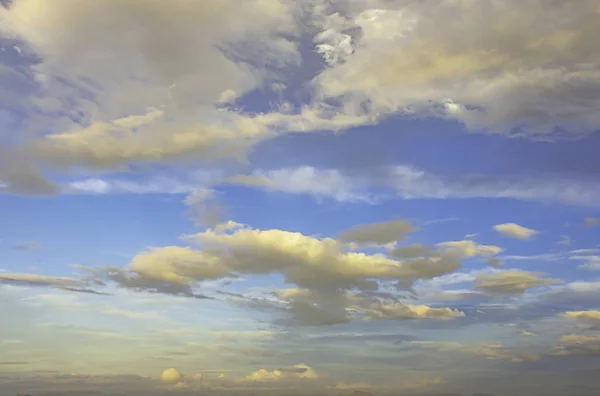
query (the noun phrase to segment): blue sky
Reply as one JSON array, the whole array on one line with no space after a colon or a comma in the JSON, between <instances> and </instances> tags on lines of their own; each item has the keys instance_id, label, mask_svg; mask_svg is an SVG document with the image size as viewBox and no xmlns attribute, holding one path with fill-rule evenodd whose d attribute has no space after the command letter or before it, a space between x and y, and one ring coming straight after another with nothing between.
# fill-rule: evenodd
<instances>
[{"instance_id":1,"label":"blue sky","mask_svg":"<svg viewBox=\"0 0 600 396\"><path fill-rule=\"evenodd\" d=\"M208 392L343 394L361 390L377 394L595 395L600 345L600 161L597 153L600 146L600 57L595 40L599 33L600 9L595 1L352 0L138 1L13 0L0 2L0 343L0 395L70 391L157 395Z\"/></svg>"}]
</instances>

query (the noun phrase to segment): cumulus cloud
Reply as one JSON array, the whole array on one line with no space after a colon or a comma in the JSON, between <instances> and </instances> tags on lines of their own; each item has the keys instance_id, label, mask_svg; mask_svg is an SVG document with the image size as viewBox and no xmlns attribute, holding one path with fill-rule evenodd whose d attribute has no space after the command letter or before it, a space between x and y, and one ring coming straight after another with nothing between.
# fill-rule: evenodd
<instances>
[{"instance_id":1,"label":"cumulus cloud","mask_svg":"<svg viewBox=\"0 0 600 396\"><path fill-rule=\"evenodd\" d=\"M134 257L126 268L112 266L94 269L88 268L95 276L102 276L125 288L191 296L202 297L194 292L195 283L205 280L211 280L234 276L226 266L215 257L203 252L188 247L169 246L160 248L156 248L140 253Z\"/></svg>"},{"instance_id":2,"label":"cumulus cloud","mask_svg":"<svg viewBox=\"0 0 600 396\"><path fill-rule=\"evenodd\" d=\"M178 383L182 376L176 369L172 368L168 368L163 371L161 375L161 381L165 382L166 383Z\"/></svg>"},{"instance_id":3,"label":"cumulus cloud","mask_svg":"<svg viewBox=\"0 0 600 396\"><path fill-rule=\"evenodd\" d=\"M597 128L598 119L595 113L598 103L594 100L579 102L580 96L596 90L598 51L592 48L593 38L598 31L595 21L598 11L594 1L581 1L574 7L565 7L562 2L549 4L543 1L535 1L512 8L503 3L445 1L435 4L376 1L372 2L355 2L343 8L343 20L334 24L323 22L323 34L334 39L328 43L337 43L338 53L349 44L341 39L348 30L360 31L351 42L352 51L345 51L344 62L337 62L319 75L317 81L321 94L326 97L341 98L354 105L368 101L373 112L413 114L431 114L461 121L472 129L519 133L539 135L553 133L556 126L576 132L581 131L591 132ZM474 37L473 30L481 33Z\"/></svg>"},{"instance_id":4,"label":"cumulus cloud","mask_svg":"<svg viewBox=\"0 0 600 396\"><path fill-rule=\"evenodd\" d=\"M27 114L27 122L17 145L10 145L11 156L0 155L0 191L21 194L55 194L65 190L37 168L38 164L60 171L65 169L119 171L137 166L227 159L246 160L247 150L260 142L289 132L336 131L374 123L391 114L459 120L472 130L540 136L584 134L598 129L598 51L593 43L597 33L597 7L593 0L582 0L569 7L537 0L509 7L499 1L492 4L445 0L439 3L372 0L317 2L296 2L284 0L221 1L217 6L180 0L166 10L159 1L126 0L117 4L85 3L73 5L71 1L14 0L0 10L0 33L18 43L21 62L10 71L24 81L24 92L13 92L7 101L16 114ZM597 206L598 187L567 180L501 180L472 177L467 180L451 180L398 167L390 185L400 197L510 197L520 199L555 201ZM304 168L233 177L232 182L356 201L373 201L380 197L349 190L346 179L336 171ZM279 95L290 85L309 86L302 104L275 100L259 112L247 111L237 100L256 89L273 90ZM304 73L294 73L311 55L298 50L311 36L315 51L325 62ZM70 186L70 190L105 190L97 180Z\"/></svg>"},{"instance_id":5,"label":"cumulus cloud","mask_svg":"<svg viewBox=\"0 0 600 396\"><path fill-rule=\"evenodd\" d=\"M228 233L210 229L186 238L206 246L205 250L232 269L243 273L264 274L275 272L283 273L286 280L302 287L320 288L318 287L337 288L358 287L368 289L376 288L376 284L370 279L388 279L392 280L429 278L451 271L446 262L438 260L427 266L422 266L410 261L398 261L380 253L369 254L345 251L343 243L331 238L318 238L276 229L266 230L253 229L244 227Z\"/></svg>"},{"instance_id":6,"label":"cumulus cloud","mask_svg":"<svg viewBox=\"0 0 600 396\"><path fill-rule=\"evenodd\" d=\"M590 310L586 311L573 311L565 312L564 316L568 318L582 321L593 322L600 322L600 311L596 310Z\"/></svg>"},{"instance_id":7,"label":"cumulus cloud","mask_svg":"<svg viewBox=\"0 0 600 396\"><path fill-rule=\"evenodd\" d=\"M293 316L295 323L306 325L327 325L344 323L349 321L356 315L366 321L370 321L379 319L394 320L420 319L443 320L449 320L464 316L464 313L456 309L445 308L437 308L424 305L417 305L409 304L390 298L382 298L365 296L349 292L342 293L333 291L321 292L304 289L292 288L276 292L278 297L289 304L289 311Z\"/></svg>"},{"instance_id":8,"label":"cumulus cloud","mask_svg":"<svg viewBox=\"0 0 600 396\"><path fill-rule=\"evenodd\" d=\"M3 36L18 41L27 55L35 55L38 62L16 66L28 77L26 86L37 95L19 94L11 106L28 114L28 128L15 159L29 165L31 158L59 168L78 166L100 169L115 169L133 163L150 163L226 157L241 158L246 147L273 134L271 128L279 123L278 112L272 118L245 116L235 109L225 110L221 107L224 100L230 102L264 83L278 79L272 68L298 64L300 57L294 38L297 30L295 4L284 0L255 1L240 6L237 2L226 0L217 5L180 1L165 9L160 1L127 0L116 4L80 3L64 0L50 4L39 0L17 0L0 9L0 31ZM8 166L0 171L0 177L10 191L24 193L46 193L55 191L56 187L35 171Z\"/></svg>"},{"instance_id":9,"label":"cumulus cloud","mask_svg":"<svg viewBox=\"0 0 600 396\"><path fill-rule=\"evenodd\" d=\"M391 220L382 222L359 225L352 228L341 233L340 237L340 241L345 242L353 242L359 244L370 244L383 245L405 239L408 233L418 230L418 228L414 227L411 223L405 220Z\"/></svg>"},{"instance_id":10,"label":"cumulus cloud","mask_svg":"<svg viewBox=\"0 0 600 396\"><path fill-rule=\"evenodd\" d=\"M538 232L535 230L527 228L515 223L506 223L502 224L494 225L493 229L499 233L505 236L516 239L523 240L528 240L534 237Z\"/></svg>"},{"instance_id":11,"label":"cumulus cloud","mask_svg":"<svg viewBox=\"0 0 600 396\"><path fill-rule=\"evenodd\" d=\"M401 319L424 319L447 320L465 316L465 314L457 309L443 308L434 308L424 305L413 305L396 302L391 304L387 304L379 302L368 305L370 306L364 310L368 315L363 319L367 320L380 319L396 320Z\"/></svg>"},{"instance_id":12,"label":"cumulus cloud","mask_svg":"<svg viewBox=\"0 0 600 396\"><path fill-rule=\"evenodd\" d=\"M304 364L297 364L290 368L282 368L271 371L264 369L258 370L245 377L246 380L251 381L274 381L297 380L301 379L314 380L319 378L319 374L311 367Z\"/></svg>"},{"instance_id":13,"label":"cumulus cloud","mask_svg":"<svg viewBox=\"0 0 600 396\"><path fill-rule=\"evenodd\" d=\"M561 281L557 279L543 278L542 274L518 270L509 270L488 274L478 274L475 280L475 287L483 291L493 294L507 295L524 293L528 289L534 287L554 284Z\"/></svg>"},{"instance_id":14,"label":"cumulus cloud","mask_svg":"<svg viewBox=\"0 0 600 396\"><path fill-rule=\"evenodd\" d=\"M452 253L456 255L460 258L466 258L480 256L486 258L491 266L499 266L500 262L496 255L502 252L503 248L493 245L482 245L477 243L472 240L466 239L468 240L452 241L439 243L436 245L444 251Z\"/></svg>"}]
</instances>

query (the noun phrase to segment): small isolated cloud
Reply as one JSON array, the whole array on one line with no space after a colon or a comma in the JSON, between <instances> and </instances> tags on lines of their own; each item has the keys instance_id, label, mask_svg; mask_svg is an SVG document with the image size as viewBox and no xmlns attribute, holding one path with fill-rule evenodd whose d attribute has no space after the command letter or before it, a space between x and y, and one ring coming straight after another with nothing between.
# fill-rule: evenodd
<instances>
[{"instance_id":1,"label":"small isolated cloud","mask_svg":"<svg viewBox=\"0 0 600 396\"><path fill-rule=\"evenodd\" d=\"M13 249L16 250L33 250L38 249L42 246L40 242L36 241L33 241L25 244L21 244L13 246Z\"/></svg>"},{"instance_id":2,"label":"small isolated cloud","mask_svg":"<svg viewBox=\"0 0 600 396\"><path fill-rule=\"evenodd\" d=\"M160 378L162 382L167 383L178 383L182 377L182 376L179 372L179 371L174 368L168 368L163 371Z\"/></svg>"},{"instance_id":3,"label":"small isolated cloud","mask_svg":"<svg viewBox=\"0 0 600 396\"><path fill-rule=\"evenodd\" d=\"M565 313L564 316L568 318L577 320L581 321L592 322L596 322L600 323L600 310L589 310L587 311L570 311Z\"/></svg>"},{"instance_id":4,"label":"small isolated cloud","mask_svg":"<svg viewBox=\"0 0 600 396\"><path fill-rule=\"evenodd\" d=\"M479 256L487 259L490 266L500 266L501 264L500 260L495 256L503 251L501 247L494 245L483 245L475 242L472 240L466 239L464 240L443 242L436 244L439 248L448 253L454 254L461 258L466 258Z\"/></svg>"},{"instance_id":5,"label":"small isolated cloud","mask_svg":"<svg viewBox=\"0 0 600 396\"><path fill-rule=\"evenodd\" d=\"M557 279L543 278L542 274L519 270L509 270L488 274L478 274L475 280L475 287L490 294L519 294L523 293L528 289L534 287L559 283L561 281Z\"/></svg>"},{"instance_id":6,"label":"small isolated cloud","mask_svg":"<svg viewBox=\"0 0 600 396\"><path fill-rule=\"evenodd\" d=\"M506 223L502 224L494 225L493 229L503 235L507 237L516 239L521 240L528 240L533 238L538 232L535 230L527 228L515 223Z\"/></svg>"},{"instance_id":7,"label":"small isolated cloud","mask_svg":"<svg viewBox=\"0 0 600 396\"><path fill-rule=\"evenodd\" d=\"M341 233L340 238L341 242L352 242L360 244L372 244L383 245L405 239L405 235L418 229L405 220L392 220L382 222L359 225Z\"/></svg>"},{"instance_id":8,"label":"small isolated cloud","mask_svg":"<svg viewBox=\"0 0 600 396\"><path fill-rule=\"evenodd\" d=\"M572 245L572 238L568 235L561 235L559 240L557 243L567 248L570 248Z\"/></svg>"},{"instance_id":9,"label":"small isolated cloud","mask_svg":"<svg viewBox=\"0 0 600 396\"><path fill-rule=\"evenodd\" d=\"M521 336L526 337L535 337L538 335L534 333L529 331L522 331L521 334Z\"/></svg>"},{"instance_id":10,"label":"small isolated cloud","mask_svg":"<svg viewBox=\"0 0 600 396\"><path fill-rule=\"evenodd\" d=\"M589 228L591 228L597 226L599 223L600 225L600 218L592 217L588 217L590 216L584 218L584 225Z\"/></svg>"}]
</instances>

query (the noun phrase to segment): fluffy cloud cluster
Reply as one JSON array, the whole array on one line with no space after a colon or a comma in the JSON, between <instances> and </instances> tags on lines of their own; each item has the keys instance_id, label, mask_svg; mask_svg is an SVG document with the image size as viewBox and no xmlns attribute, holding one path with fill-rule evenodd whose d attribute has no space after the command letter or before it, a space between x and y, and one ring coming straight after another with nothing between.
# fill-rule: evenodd
<instances>
[{"instance_id":1,"label":"fluffy cloud cluster","mask_svg":"<svg viewBox=\"0 0 600 396\"><path fill-rule=\"evenodd\" d=\"M513 6L502 2L445 1L437 3L381 1L353 2L344 6L334 1L330 16L323 21L325 35L330 38L327 57L339 59L317 77L321 93L328 97L344 97L358 109L360 103L368 102L372 111L418 114L427 113L462 121L470 128L506 131L516 126L530 133L550 133L554 127L593 131L600 121L594 113L599 104L595 99L579 103L582 93L597 90L599 51L593 48L593 38L598 32L598 7L594 1L582 1L573 6L563 2L550 3L539 0ZM339 39L340 35L350 36L351 40Z\"/></svg>"},{"instance_id":2,"label":"fluffy cloud cluster","mask_svg":"<svg viewBox=\"0 0 600 396\"><path fill-rule=\"evenodd\" d=\"M438 3L373 0L316 2L280 0L222 1L217 5L178 0L166 7L159 1L126 0L117 3L27 0L16 0L0 8L0 35L19 42L20 61L1 72L20 82L3 88L3 101L29 118L18 145L3 150L0 172L2 190L19 193L54 193L62 191L54 182L45 179L35 165L41 163L58 170L87 168L113 170L141 163L164 163L232 158L243 160L248 149L260 141L295 131L340 130L376 122L389 113L460 120L472 130L510 131L522 135L545 135L565 130L583 133L597 129L599 51L596 47L598 8L594 0L582 0L574 4L537 0L510 6L504 3L445 0ZM237 101L257 88L279 96L260 113L244 111ZM323 56L323 63L307 73L294 73L310 55L299 50L306 38L313 38L313 51ZM287 86L299 84L310 89L305 103L292 103L282 98ZM311 77L298 83L299 74ZM334 185L323 194L345 186Z\"/></svg>"},{"instance_id":3,"label":"fluffy cloud cluster","mask_svg":"<svg viewBox=\"0 0 600 396\"><path fill-rule=\"evenodd\" d=\"M268 302L269 307L289 312L292 321L306 325L322 325L344 323L356 317L366 320L381 319L432 319L445 320L464 316L463 312L456 309L409 304L396 297L378 294L382 282L394 283L398 289L405 290L418 280L429 280L455 271L461 267L461 259L480 255L489 259L502 249L494 246L479 245L472 241L447 242L434 246L413 245L401 246L386 253L366 253L355 250L361 245L367 243L378 245L405 238L405 234L417 229L408 222L400 219L392 221L361 225L341 233L341 239L311 236L277 229L259 230L231 221L183 238L199 247L164 246L140 252L124 267L110 266L90 267L78 265L74 267L82 274L82 278L60 278L21 274L1 274L0 281L58 287L67 290L103 294L95 289L105 287L107 282L124 289L201 298L215 298L203 293L203 284L210 281L232 279L247 275L281 274L286 282L298 286L276 292L277 301Z\"/></svg>"}]
</instances>

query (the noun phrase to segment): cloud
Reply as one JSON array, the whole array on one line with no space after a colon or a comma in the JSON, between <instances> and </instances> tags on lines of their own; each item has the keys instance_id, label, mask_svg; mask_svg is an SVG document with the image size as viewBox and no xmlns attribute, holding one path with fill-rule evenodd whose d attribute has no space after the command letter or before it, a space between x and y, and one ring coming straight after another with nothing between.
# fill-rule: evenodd
<instances>
[{"instance_id":1,"label":"cloud","mask_svg":"<svg viewBox=\"0 0 600 396\"><path fill-rule=\"evenodd\" d=\"M371 389L376 387L374 385L362 382L360 383L351 383L339 382L335 384L334 389L345 390L366 389Z\"/></svg>"},{"instance_id":2,"label":"cloud","mask_svg":"<svg viewBox=\"0 0 600 396\"><path fill-rule=\"evenodd\" d=\"M593 217L587 216L589 217L585 217L584 221L584 225L589 228L595 227L596 225L600 224L600 219Z\"/></svg>"},{"instance_id":3,"label":"cloud","mask_svg":"<svg viewBox=\"0 0 600 396\"><path fill-rule=\"evenodd\" d=\"M41 247L41 243L37 241L33 241L28 243L13 246L13 249L16 250L33 250L37 249Z\"/></svg>"},{"instance_id":4,"label":"cloud","mask_svg":"<svg viewBox=\"0 0 600 396\"><path fill-rule=\"evenodd\" d=\"M582 321L595 322L600 322L600 311L596 310L590 310L586 311L573 311L565 312L564 316L568 318Z\"/></svg>"},{"instance_id":5,"label":"cloud","mask_svg":"<svg viewBox=\"0 0 600 396\"><path fill-rule=\"evenodd\" d=\"M363 319L367 320L380 319L396 320L403 319L424 319L447 320L465 316L465 314L459 310L447 308L434 308L424 305L413 305L400 303L384 304L377 302L370 305L365 310L367 316Z\"/></svg>"},{"instance_id":6,"label":"cloud","mask_svg":"<svg viewBox=\"0 0 600 396\"><path fill-rule=\"evenodd\" d=\"M476 2L445 1L435 5L426 3L356 2L346 7L334 25L325 15L334 16L337 10L324 8L323 35L329 38L328 46L337 45L338 51L321 51L331 59L331 53L343 54L343 61L334 62L315 78L320 94L327 98L344 98L346 107L368 102L372 113L398 113L410 116L427 114L463 122L469 129L537 136L550 135L558 128L565 129L574 134L596 130L599 120L594 111L598 104L594 99L578 102L582 96L593 98L598 89L597 74L598 52L591 47L598 29L595 23L597 8L593 1L583 1L568 9L559 4L536 1L514 7L501 3L488 4ZM343 34L352 36L351 49L342 49L348 46ZM471 34L474 30L482 33L475 39ZM510 66L519 63L517 70ZM492 22L481 25L483 20ZM537 17L531 25L532 16Z\"/></svg>"},{"instance_id":7,"label":"cloud","mask_svg":"<svg viewBox=\"0 0 600 396\"><path fill-rule=\"evenodd\" d=\"M485 292L493 294L519 294L523 293L529 288L547 285L552 285L561 281L557 279L545 278L540 277L542 274L518 270L508 270L489 274L478 274L475 280L475 287Z\"/></svg>"},{"instance_id":8,"label":"cloud","mask_svg":"<svg viewBox=\"0 0 600 396\"><path fill-rule=\"evenodd\" d=\"M436 245L445 252L455 254L460 258L466 258L480 256L486 258L490 266L499 266L500 262L498 258L494 256L504 251L501 247L493 245L482 245L471 240L465 239L467 240L451 241L439 243Z\"/></svg>"},{"instance_id":9,"label":"cloud","mask_svg":"<svg viewBox=\"0 0 600 396\"><path fill-rule=\"evenodd\" d=\"M572 246L572 240L570 236L568 235L561 235L560 238L561 239L557 242L558 244L566 247L569 248Z\"/></svg>"},{"instance_id":10,"label":"cloud","mask_svg":"<svg viewBox=\"0 0 600 396\"><path fill-rule=\"evenodd\" d=\"M534 237L538 232L535 230L527 228L515 223L506 223L502 224L494 225L493 229L503 235L512 238L522 240L528 240Z\"/></svg>"},{"instance_id":11,"label":"cloud","mask_svg":"<svg viewBox=\"0 0 600 396\"><path fill-rule=\"evenodd\" d=\"M203 297L193 292L196 283L205 280L211 280L234 276L226 266L215 257L203 252L188 247L169 246L160 248L156 248L137 254L125 268L111 266L97 269L88 269L93 275L103 277L116 283L122 287L135 290L143 290L173 294L180 294L197 297Z\"/></svg>"},{"instance_id":12,"label":"cloud","mask_svg":"<svg viewBox=\"0 0 600 396\"><path fill-rule=\"evenodd\" d=\"M176 369L172 368L168 368L163 371L161 375L161 381L162 381L166 383L178 383L182 376Z\"/></svg>"},{"instance_id":13,"label":"cloud","mask_svg":"<svg viewBox=\"0 0 600 396\"><path fill-rule=\"evenodd\" d=\"M572 334L560 337L558 341L559 344L556 348L553 354L559 356L596 356L600 355L600 337L596 336L589 336Z\"/></svg>"},{"instance_id":14,"label":"cloud","mask_svg":"<svg viewBox=\"0 0 600 396\"><path fill-rule=\"evenodd\" d=\"M278 369L270 371L263 369L256 371L245 377L246 380L251 381L256 381L260 382L267 381L273 381L298 380L302 379L311 380L315 380L319 378L319 374L310 366L303 364L298 364L288 368Z\"/></svg>"},{"instance_id":15,"label":"cloud","mask_svg":"<svg viewBox=\"0 0 600 396\"><path fill-rule=\"evenodd\" d=\"M262 330L258 331L219 331L215 333L214 338L215 341L237 342L250 341L268 341L273 340L277 337L277 332L266 330Z\"/></svg>"},{"instance_id":16,"label":"cloud","mask_svg":"<svg viewBox=\"0 0 600 396\"><path fill-rule=\"evenodd\" d=\"M368 254L345 251L343 243L331 238L317 238L297 233L274 229L266 230L253 229L244 227L228 233L220 232L211 229L185 238L203 245L208 252L234 271L251 274L266 274L276 272L283 274L286 280L302 287L321 288L344 288L355 287L372 289L376 286L371 279L413 280L435 276L451 271L456 267L451 268L442 260L433 261L427 267L411 261L398 261L381 254Z\"/></svg>"},{"instance_id":17,"label":"cloud","mask_svg":"<svg viewBox=\"0 0 600 396\"><path fill-rule=\"evenodd\" d=\"M501 345L493 344L478 348L472 349L471 353L484 357L488 360L507 360L512 362L519 363L525 361L537 361L542 357L538 354L534 353L530 353L518 351L512 351L505 348Z\"/></svg>"},{"instance_id":18,"label":"cloud","mask_svg":"<svg viewBox=\"0 0 600 396\"><path fill-rule=\"evenodd\" d=\"M43 275L29 274L0 273L0 283L4 282L9 283L20 284L34 286L46 286L71 287L88 284L84 280L72 278L47 276Z\"/></svg>"},{"instance_id":19,"label":"cloud","mask_svg":"<svg viewBox=\"0 0 600 396\"><path fill-rule=\"evenodd\" d=\"M600 255L574 255L569 257L569 260L573 260L583 262L578 268L586 270L600 270Z\"/></svg>"},{"instance_id":20,"label":"cloud","mask_svg":"<svg viewBox=\"0 0 600 396\"><path fill-rule=\"evenodd\" d=\"M382 222L366 224L355 226L352 229L344 231L340 234L340 241L345 242L352 242L360 244L372 244L383 245L405 239L408 233L419 230L406 220L391 220Z\"/></svg>"},{"instance_id":21,"label":"cloud","mask_svg":"<svg viewBox=\"0 0 600 396\"><path fill-rule=\"evenodd\" d=\"M442 320L449 320L464 316L464 312L447 308L436 308L423 305L416 305L408 304L392 299L384 299L373 297L369 297L347 292L343 293L333 291L319 292L308 289L291 288L276 292L278 297L289 304L289 311L292 315L295 323L305 325L328 325L345 323L350 321L356 315L367 321L380 319L391 320L423 319Z\"/></svg>"},{"instance_id":22,"label":"cloud","mask_svg":"<svg viewBox=\"0 0 600 396\"><path fill-rule=\"evenodd\" d=\"M187 196L184 202L188 207L188 211L191 215L196 224L201 225L215 226L221 222L226 212L226 208L217 201L218 194L215 190L204 188L206 189L196 189Z\"/></svg>"},{"instance_id":23,"label":"cloud","mask_svg":"<svg viewBox=\"0 0 600 396\"><path fill-rule=\"evenodd\" d=\"M379 167L360 173L339 169L326 169L307 166L254 171L249 184L245 178L235 184L289 193L313 195L318 198L329 198L343 202L360 202L372 204L391 199L457 199L480 198L507 198L528 201L555 202L586 207L597 207L596 194L600 194L600 185L573 179L545 176L531 177L520 175L497 176L493 177L475 174L469 174L453 177L435 174L412 166L399 164L391 166ZM233 179L229 179L228 183L235 183Z\"/></svg>"},{"instance_id":24,"label":"cloud","mask_svg":"<svg viewBox=\"0 0 600 396\"><path fill-rule=\"evenodd\" d=\"M58 132L37 140L28 147L51 164L68 166L79 164L91 167L108 168L137 161L160 161L192 156L235 155L237 150L266 130L234 112L220 113L215 105L226 96L231 101L274 77L269 68L298 63L300 55L291 37L295 35L294 7L285 1L258 1L251 5L239 6L236 1L224 0L218 6L181 2L165 10L159 1L144 2L129 0L115 4L81 4L64 12L57 11L71 3L66 0L51 5L35 0L18 0L2 10L2 35L22 41L28 53L34 53L41 61L29 67L40 95L34 100L22 99L21 106L29 110L33 126L41 128L43 122L51 123ZM75 110L74 122L61 115L61 111ZM204 115L199 118L210 122L198 122L197 110ZM171 26L167 34L158 26ZM261 53L261 63L257 62L256 53ZM137 127L145 132L136 134Z\"/></svg>"}]
</instances>

